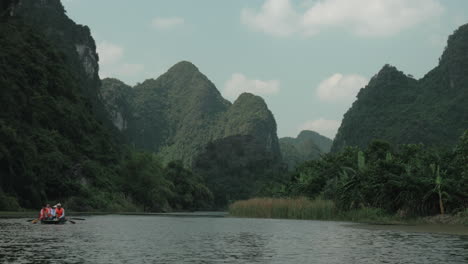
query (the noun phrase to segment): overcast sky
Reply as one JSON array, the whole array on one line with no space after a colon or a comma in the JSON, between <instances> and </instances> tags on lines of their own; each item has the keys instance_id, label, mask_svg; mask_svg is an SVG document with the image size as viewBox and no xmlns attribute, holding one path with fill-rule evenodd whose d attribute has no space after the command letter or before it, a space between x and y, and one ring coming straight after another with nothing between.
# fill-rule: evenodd
<instances>
[{"instance_id":1,"label":"overcast sky","mask_svg":"<svg viewBox=\"0 0 468 264\"><path fill-rule=\"evenodd\" d=\"M387 63L417 78L421 77L436 65L445 46L447 37L462 24L468 23L468 0L216 0L62 0L69 16L77 23L89 26L96 41L100 58L100 77L115 77L131 85L149 78L156 78L178 61L187 60L195 64L217 87L227 100L234 101L241 92L249 92L263 96L278 122L278 136L296 136L301 129L310 129L333 138L345 113L355 99L357 92Z\"/></svg>"}]
</instances>

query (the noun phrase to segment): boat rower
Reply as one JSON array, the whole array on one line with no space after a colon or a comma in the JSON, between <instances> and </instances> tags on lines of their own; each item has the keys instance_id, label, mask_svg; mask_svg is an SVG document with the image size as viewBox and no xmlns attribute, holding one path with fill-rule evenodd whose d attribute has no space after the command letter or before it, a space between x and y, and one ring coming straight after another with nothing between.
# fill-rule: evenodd
<instances>
[{"instance_id":1,"label":"boat rower","mask_svg":"<svg viewBox=\"0 0 468 264\"><path fill-rule=\"evenodd\" d=\"M60 203L59 202L56 206L56 211L55 209L56 216L59 221L62 220L64 220L65 215L65 211L62 207Z\"/></svg>"}]
</instances>

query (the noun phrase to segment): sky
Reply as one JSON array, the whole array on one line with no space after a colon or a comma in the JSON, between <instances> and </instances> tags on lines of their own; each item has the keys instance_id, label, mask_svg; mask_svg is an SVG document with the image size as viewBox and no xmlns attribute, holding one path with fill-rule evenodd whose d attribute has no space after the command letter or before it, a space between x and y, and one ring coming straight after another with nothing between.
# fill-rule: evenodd
<instances>
[{"instance_id":1,"label":"sky","mask_svg":"<svg viewBox=\"0 0 468 264\"><path fill-rule=\"evenodd\" d=\"M62 0L68 15L78 24L88 25L96 42L100 61L100 78L113 77L132 85L150 78L155 79L179 61L185 60L193 63L213 82L224 97L232 102L243 92L249 92L263 97L274 115L278 126L278 136L296 136L303 129L313 130L333 139L345 113L350 107L360 89L386 64L390 64L407 74L420 78L436 66L445 47L447 38L460 26L468 22L468 0L196 0Z\"/></svg>"}]
</instances>

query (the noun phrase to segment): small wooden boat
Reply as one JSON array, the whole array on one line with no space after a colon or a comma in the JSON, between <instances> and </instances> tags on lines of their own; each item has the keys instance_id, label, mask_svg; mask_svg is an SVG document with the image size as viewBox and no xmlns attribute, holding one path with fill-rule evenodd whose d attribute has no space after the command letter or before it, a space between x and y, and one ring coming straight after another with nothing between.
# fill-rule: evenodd
<instances>
[{"instance_id":1,"label":"small wooden boat","mask_svg":"<svg viewBox=\"0 0 468 264\"><path fill-rule=\"evenodd\" d=\"M67 220L68 219L63 218L61 219L57 219L45 220L41 220L41 224L65 224Z\"/></svg>"}]
</instances>

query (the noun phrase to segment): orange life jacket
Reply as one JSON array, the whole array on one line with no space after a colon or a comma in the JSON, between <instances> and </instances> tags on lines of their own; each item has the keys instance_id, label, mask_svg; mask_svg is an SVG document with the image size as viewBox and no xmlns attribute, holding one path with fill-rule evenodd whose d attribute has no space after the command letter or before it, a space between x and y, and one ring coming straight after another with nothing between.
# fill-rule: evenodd
<instances>
[{"instance_id":1,"label":"orange life jacket","mask_svg":"<svg viewBox=\"0 0 468 264\"><path fill-rule=\"evenodd\" d=\"M46 215L48 218L52 217L51 210L51 208L45 208L46 210Z\"/></svg>"},{"instance_id":2,"label":"orange life jacket","mask_svg":"<svg viewBox=\"0 0 468 264\"><path fill-rule=\"evenodd\" d=\"M62 208L56 208L56 214L57 218L59 218L63 215L64 211L64 209Z\"/></svg>"},{"instance_id":3,"label":"orange life jacket","mask_svg":"<svg viewBox=\"0 0 468 264\"><path fill-rule=\"evenodd\" d=\"M47 217L47 211L46 213L47 209L45 208L44 208L40 210L39 219L41 220Z\"/></svg>"}]
</instances>

